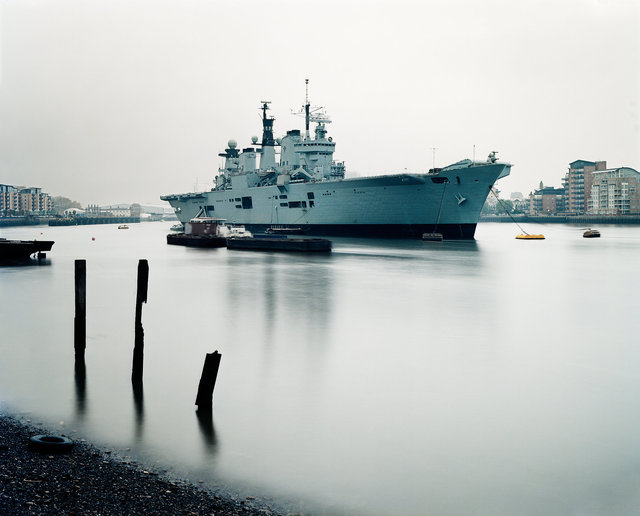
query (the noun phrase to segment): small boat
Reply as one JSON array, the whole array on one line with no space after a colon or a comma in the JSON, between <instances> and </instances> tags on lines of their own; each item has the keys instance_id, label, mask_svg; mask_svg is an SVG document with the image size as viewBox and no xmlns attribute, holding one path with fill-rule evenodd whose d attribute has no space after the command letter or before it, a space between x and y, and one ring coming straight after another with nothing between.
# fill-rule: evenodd
<instances>
[{"instance_id":1,"label":"small boat","mask_svg":"<svg viewBox=\"0 0 640 516\"><path fill-rule=\"evenodd\" d=\"M173 225L172 225L170 229L172 231L179 232L183 232L184 230L184 226L182 223L178 223Z\"/></svg>"},{"instance_id":2,"label":"small boat","mask_svg":"<svg viewBox=\"0 0 640 516\"><path fill-rule=\"evenodd\" d=\"M599 231L594 229L588 229L583 233L583 237L586 238L598 238L601 236Z\"/></svg>"},{"instance_id":3,"label":"small boat","mask_svg":"<svg viewBox=\"0 0 640 516\"><path fill-rule=\"evenodd\" d=\"M525 233L518 235L514 238L524 240L540 240L545 239L544 235L540 234L532 234Z\"/></svg>"},{"instance_id":4,"label":"small boat","mask_svg":"<svg viewBox=\"0 0 640 516\"><path fill-rule=\"evenodd\" d=\"M308 229L300 227L284 226L272 226L268 228L264 231L268 234L283 234L288 235L303 234L307 233Z\"/></svg>"},{"instance_id":5,"label":"small boat","mask_svg":"<svg viewBox=\"0 0 640 516\"><path fill-rule=\"evenodd\" d=\"M0 262L28 261L32 255L37 253L37 258L42 259L46 257L45 251L50 251L54 243L53 241L42 241L34 240L30 241L18 240L8 240L4 238L0 238Z\"/></svg>"},{"instance_id":6,"label":"small boat","mask_svg":"<svg viewBox=\"0 0 640 516\"><path fill-rule=\"evenodd\" d=\"M129 226L125 224L121 225L120 226L119 224L118 229L129 229Z\"/></svg>"},{"instance_id":7,"label":"small boat","mask_svg":"<svg viewBox=\"0 0 640 516\"><path fill-rule=\"evenodd\" d=\"M440 233L423 233L422 236L422 240L425 241L443 241L443 235Z\"/></svg>"},{"instance_id":8,"label":"small boat","mask_svg":"<svg viewBox=\"0 0 640 516\"><path fill-rule=\"evenodd\" d=\"M218 236L226 238L250 238L253 236L251 232L246 229L243 225L229 225L221 224L218 228Z\"/></svg>"}]
</instances>

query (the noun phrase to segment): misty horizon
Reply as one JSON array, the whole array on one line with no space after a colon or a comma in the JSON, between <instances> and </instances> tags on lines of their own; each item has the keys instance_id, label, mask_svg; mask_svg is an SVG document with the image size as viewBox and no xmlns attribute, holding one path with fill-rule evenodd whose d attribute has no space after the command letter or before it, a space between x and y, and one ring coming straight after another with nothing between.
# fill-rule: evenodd
<instances>
[{"instance_id":1,"label":"misty horizon","mask_svg":"<svg viewBox=\"0 0 640 516\"><path fill-rule=\"evenodd\" d=\"M481 161L494 149L502 160L515 164L511 174L496 185L502 191L527 193L542 183L559 186L570 162L579 159L607 162L608 166L640 168L639 132L640 9L635 2L584 1L538 2L396 2L324 2L322 11L294 1L235 3L232 8L217 2L83 2L59 1L4 2L0 7L0 183L40 187L52 196L64 196L85 204L139 203L161 205L160 195L211 187L228 140L235 139L241 147L250 145L252 135L260 135L260 100L270 100L277 138L305 123L290 114L304 103L304 80L308 78L311 104L324 106L334 122L327 127L336 144L335 159L346 162L347 176L418 172L473 157Z\"/></svg>"}]
</instances>

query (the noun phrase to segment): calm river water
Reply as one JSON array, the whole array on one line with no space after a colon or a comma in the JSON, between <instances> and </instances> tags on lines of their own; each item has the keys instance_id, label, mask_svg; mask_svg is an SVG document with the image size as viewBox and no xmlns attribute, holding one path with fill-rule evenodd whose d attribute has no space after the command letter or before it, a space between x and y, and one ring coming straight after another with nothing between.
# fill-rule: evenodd
<instances>
[{"instance_id":1,"label":"calm river water","mask_svg":"<svg viewBox=\"0 0 640 516\"><path fill-rule=\"evenodd\" d=\"M213 484L222 479L266 492L321 503L331 512L367 514L549 515L632 514L640 509L640 227L600 225L601 239L582 239L582 228L565 225L526 225L527 232L546 234L545 241L515 241L519 229L510 224L479 224L475 242L435 242L336 239L330 257L183 248L165 245L170 222L133 224L125 231L114 226L2 228L1 237L52 239L56 242L46 265L0 268L0 407L107 446L133 454L195 480ZM144 394L134 398L130 381L133 342L137 264L140 257L150 260L148 302L142 310L145 335ZM87 319L86 386L73 380L74 259L87 259ZM194 402L205 354L218 349L223 356L214 396L213 422L197 420Z\"/></svg>"}]
</instances>

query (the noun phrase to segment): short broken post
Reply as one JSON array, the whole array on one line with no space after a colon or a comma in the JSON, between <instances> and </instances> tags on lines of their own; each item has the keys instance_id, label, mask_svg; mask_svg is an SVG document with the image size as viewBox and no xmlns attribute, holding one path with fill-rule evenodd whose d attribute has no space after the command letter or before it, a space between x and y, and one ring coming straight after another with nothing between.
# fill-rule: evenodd
<instances>
[{"instance_id":1,"label":"short broken post","mask_svg":"<svg viewBox=\"0 0 640 516\"><path fill-rule=\"evenodd\" d=\"M212 353L207 353L206 356L195 402L198 408L198 412L211 413L213 405L213 392L216 381L221 358L221 355L217 350Z\"/></svg>"},{"instance_id":2,"label":"short broken post","mask_svg":"<svg viewBox=\"0 0 640 516\"><path fill-rule=\"evenodd\" d=\"M131 379L134 384L141 384L143 375L144 333L142 325L142 303L147 303L148 279L149 268L147 259L140 259L138 266L137 289L136 303L135 326L135 336L133 356L132 375Z\"/></svg>"},{"instance_id":3,"label":"short broken post","mask_svg":"<svg viewBox=\"0 0 640 516\"><path fill-rule=\"evenodd\" d=\"M86 345L86 260L79 259L75 261L75 305L74 328L74 348L76 361L81 361L84 365L84 356Z\"/></svg>"}]
</instances>

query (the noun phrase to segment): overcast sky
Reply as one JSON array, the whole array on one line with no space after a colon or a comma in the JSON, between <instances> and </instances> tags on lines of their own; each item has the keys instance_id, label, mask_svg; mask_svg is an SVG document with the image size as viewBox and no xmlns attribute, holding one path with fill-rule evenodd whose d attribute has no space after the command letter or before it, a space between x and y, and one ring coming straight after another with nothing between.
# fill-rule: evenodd
<instances>
[{"instance_id":1,"label":"overcast sky","mask_svg":"<svg viewBox=\"0 0 640 516\"><path fill-rule=\"evenodd\" d=\"M210 185L221 162L218 155L231 137L247 147L252 135L260 135L260 100L272 100L276 137L304 123L289 113L304 103L304 79L309 77L311 103L326 107L333 121L328 131L337 143L335 158L346 162L347 174L372 175L400 172L423 172L432 166L434 147L436 167L473 156L484 159L492 149L515 166L510 177L497 184L507 198L512 191L529 192L540 184L559 186L571 160L606 160L609 166L630 166L640 171L640 0L452 0L316 1L110 0L0 0L0 183L40 187L52 195L63 195L85 203L139 202L161 204L160 194L184 192Z\"/></svg>"}]
</instances>

